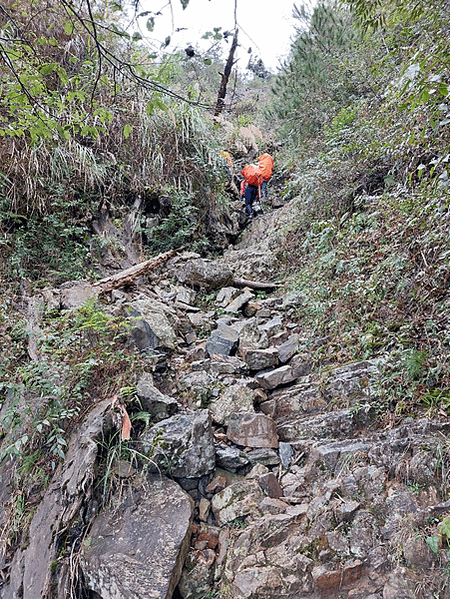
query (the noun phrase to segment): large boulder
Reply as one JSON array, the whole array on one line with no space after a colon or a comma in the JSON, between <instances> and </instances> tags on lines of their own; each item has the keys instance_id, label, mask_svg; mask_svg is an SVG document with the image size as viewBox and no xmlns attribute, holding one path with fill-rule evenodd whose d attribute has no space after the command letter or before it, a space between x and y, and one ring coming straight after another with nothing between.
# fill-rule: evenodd
<instances>
[{"instance_id":1,"label":"large boulder","mask_svg":"<svg viewBox=\"0 0 450 599\"><path fill-rule=\"evenodd\" d=\"M129 314L134 320L134 325L131 331L132 338L139 350L144 351L159 349L162 350L174 350L176 346L177 340L176 328L180 325L175 312L162 303L149 298L143 298L133 301L128 307Z\"/></svg>"},{"instance_id":2,"label":"large boulder","mask_svg":"<svg viewBox=\"0 0 450 599\"><path fill-rule=\"evenodd\" d=\"M278 448L278 438L276 425L273 419L261 413L243 412L233 412L230 416L227 422L227 435L230 440L237 445L258 448Z\"/></svg>"},{"instance_id":3,"label":"large boulder","mask_svg":"<svg viewBox=\"0 0 450 599\"><path fill-rule=\"evenodd\" d=\"M171 599L175 588L180 578L183 564L189 546L191 525L193 514L193 502L189 495L175 482L159 475L149 477L145 484L137 488L131 489L121 504L102 513L94 520L89 536L85 539L82 555L82 568L88 588L95 592L103 599L147 599L151 597L157 597L161 599Z\"/></svg>"},{"instance_id":4,"label":"large boulder","mask_svg":"<svg viewBox=\"0 0 450 599\"><path fill-rule=\"evenodd\" d=\"M232 282L233 276L231 269L227 266L216 262L198 258L189 260L181 267L176 270L175 275L179 282L206 290L212 290L227 286Z\"/></svg>"},{"instance_id":5,"label":"large boulder","mask_svg":"<svg viewBox=\"0 0 450 599\"><path fill-rule=\"evenodd\" d=\"M190 414L179 414L161 421L144 432L140 439L140 450L150 458L149 466L178 478L193 479L199 478L211 472L215 466L215 453L209 411L205 409L196 411Z\"/></svg>"}]
</instances>

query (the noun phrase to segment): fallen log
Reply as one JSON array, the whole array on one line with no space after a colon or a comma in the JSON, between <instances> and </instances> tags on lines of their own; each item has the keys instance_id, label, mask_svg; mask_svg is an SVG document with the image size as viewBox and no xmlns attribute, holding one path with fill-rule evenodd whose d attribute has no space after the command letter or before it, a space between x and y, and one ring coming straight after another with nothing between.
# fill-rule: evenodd
<instances>
[{"instance_id":1,"label":"fallen log","mask_svg":"<svg viewBox=\"0 0 450 599\"><path fill-rule=\"evenodd\" d=\"M105 293L121 287L124 287L131 284L138 277L142 275L166 262L184 248L177 248L161 254L155 257L135 265L113 275L104 278L95 282L92 286L101 288L101 292Z\"/></svg>"},{"instance_id":2,"label":"fallen log","mask_svg":"<svg viewBox=\"0 0 450 599\"><path fill-rule=\"evenodd\" d=\"M257 282L248 280L241 278L233 278L232 283L234 286L241 287L248 287L252 289L259 290L270 290L275 289L282 286L275 283L271 283Z\"/></svg>"}]
</instances>

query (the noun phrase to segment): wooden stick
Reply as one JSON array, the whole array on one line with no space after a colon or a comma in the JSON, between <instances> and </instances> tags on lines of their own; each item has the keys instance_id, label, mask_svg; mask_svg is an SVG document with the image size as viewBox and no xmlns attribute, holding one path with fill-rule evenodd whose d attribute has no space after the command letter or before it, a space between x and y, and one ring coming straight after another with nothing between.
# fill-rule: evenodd
<instances>
[{"instance_id":1,"label":"wooden stick","mask_svg":"<svg viewBox=\"0 0 450 599\"><path fill-rule=\"evenodd\" d=\"M105 293L115 289L129 285L138 277L159 266L167 261L183 248L177 248L161 254L155 257L133 266L120 272L102 279L93 283L93 287L100 287L102 292Z\"/></svg>"},{"instance_id":2,"label":"wooden stick","mask_svg":"<svg viewBox=\"0 0 450 599\"><path fill-rule=\"evenodd\" d=\"M258 290L269 290L281 287L281 285L274 283L270 283L256 282L248 280L241 278L233 278L232 284L239 287L247 287Z\"/></svg>"}]
</instances>

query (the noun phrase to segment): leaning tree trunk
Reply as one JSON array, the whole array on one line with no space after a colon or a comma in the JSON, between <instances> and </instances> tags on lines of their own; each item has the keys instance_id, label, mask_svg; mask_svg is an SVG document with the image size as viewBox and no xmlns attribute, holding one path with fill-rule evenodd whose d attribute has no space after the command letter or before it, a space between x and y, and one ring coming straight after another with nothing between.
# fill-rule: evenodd
<instances>
[{"instance_id":1,"label":"leaning tree trunk","mask_svg":"<svg viewBox=\"0 0 450 599\"><path fill-rule=\"evenodd\" d=\"M237 45L238 29L236 28L232 43L228 57L222 77L221 84L219 89L217 101L214 116L219 116L222 111L224 107L227 87L228 82L231 71L234 64L234 55Z\"/></svg>"}]
</instances>

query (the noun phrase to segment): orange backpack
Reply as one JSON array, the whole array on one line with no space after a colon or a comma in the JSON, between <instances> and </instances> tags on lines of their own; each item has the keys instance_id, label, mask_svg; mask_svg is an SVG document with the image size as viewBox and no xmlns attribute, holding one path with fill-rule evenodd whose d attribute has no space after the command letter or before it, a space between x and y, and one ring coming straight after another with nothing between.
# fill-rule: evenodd
<instances>
[{"instance_id":1,"label":"orange backpack","mask_svg":"<svg viewBox=\"0 0 450 599\"><path fill-rule=\"evenodd\" d=\"M259 170L266 181L268 181L271 177L273 172L273 168L274 160L269 154L265 153L258 158Z\"/></svg>"},{"instance_id":2,"label":"orange backpack","mask_svg":"<svg viewBox=\"0 0 450 599\"><path fill-rule=\"evenodd\" d=\"M262 184L263 180L263 176L260 170L258 165L250 164L245 166L241 172L245 179L249 185L258 186L258 187Z\"/></svg>"}]
</instances>

